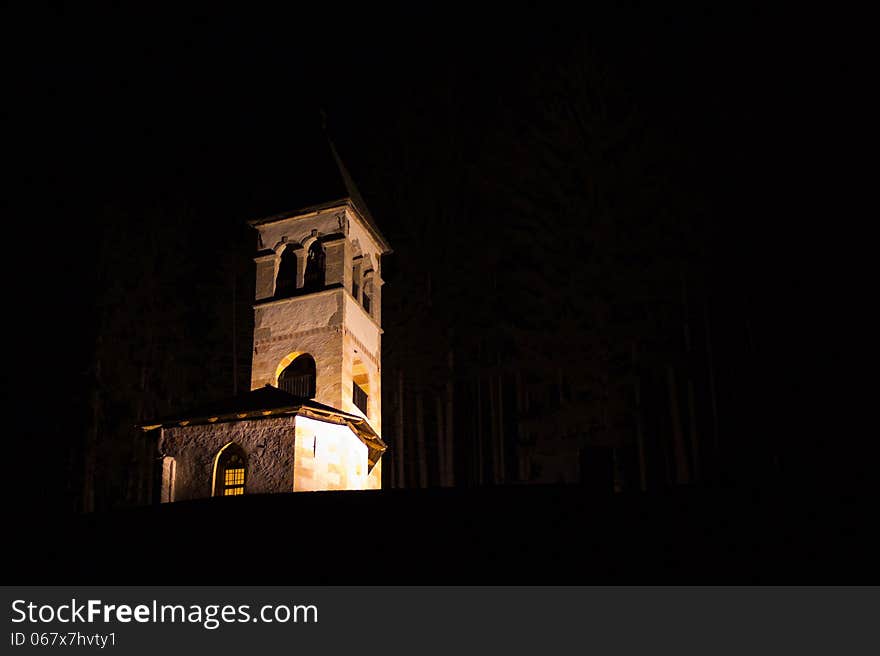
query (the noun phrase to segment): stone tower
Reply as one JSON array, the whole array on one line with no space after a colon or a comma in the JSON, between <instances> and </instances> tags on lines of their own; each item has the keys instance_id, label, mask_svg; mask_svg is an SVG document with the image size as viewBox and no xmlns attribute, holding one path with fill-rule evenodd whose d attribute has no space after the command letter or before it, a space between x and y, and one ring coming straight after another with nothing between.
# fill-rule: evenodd
<instances>
[{"instance_id":1,"label":"stone tower","mask_svg":"<svg viewBox=\"0 0 880 656\"><path fill-rule=\"evenodd\" d=\"M308 134L292 143L280 161L249 161L241 185L250 191L249 216L265 216L249 223L257 232L255 316L251 391L189 408L181 413L140 423L138 427L157 436L156 444L161 460L160 501L165 502L248 494L381 489L381 459L388 446L381 440L381 256L391 251L331 143ZM287 151L298 155L285 161Z\"/></svg>"},{"instance_id":2,"label":"stone tower","mask_svg":"<svg viewBox=\"0 0 880 656\"><path fill-rule=\"evenodd\" d=\"M270 385L342 411L364 417L375 432L381 436L381 256L390 252L390 247L376 225L331 142L326 144L330 170L323 177L323 202L249 222L258 232L253 353L251 388L255 390ZM328 177L337 183L336 190L326 187ZM370 475L380 477L379 466Z\"/></svg>"}]
</instances>

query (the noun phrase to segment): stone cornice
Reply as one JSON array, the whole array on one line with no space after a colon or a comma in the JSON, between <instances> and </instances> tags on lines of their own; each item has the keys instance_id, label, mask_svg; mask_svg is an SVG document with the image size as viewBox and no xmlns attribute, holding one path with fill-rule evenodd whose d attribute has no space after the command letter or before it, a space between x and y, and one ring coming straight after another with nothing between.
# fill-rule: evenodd
<instances>
[{"instance_id":1,"label":"stone cornice","mask_svg":"<svg viewBox=\"0 0 880 656\"><path fill-rule=\"evenodd\" d=\"M255 340L255 346L259 346L274 343L280 342L306 336L328 332L341 332L342 326L337 324L294 332L279 334L267 339Z\"/></svg>"},{"instance_id":2,"label":"stone cornice","mask_svg":"<svg viewBox=\"0 0 880 656\"><path fill-rule=\"evenodd\" d=\"M300 299L328 295L342 291L344 288L340 282L319 291L302 293L282 298L272 298L254 303L252 308L255 310L269 306L280 305L296 301Z\"/></svg>"},{"instance_id":3,"label":"stone cornice","mask_svg":"<svg viewBox=\"0 0 880 656\"><path fill-rule=\"evenodd\" d=\"M251 226L258 227L290 220L291 221L314 217L324 213L329 213L347 208L353 206L349 199L344 198L331 201L299 210L279 214L259 219L248 221Z\"/></svg>"}]
</instances>

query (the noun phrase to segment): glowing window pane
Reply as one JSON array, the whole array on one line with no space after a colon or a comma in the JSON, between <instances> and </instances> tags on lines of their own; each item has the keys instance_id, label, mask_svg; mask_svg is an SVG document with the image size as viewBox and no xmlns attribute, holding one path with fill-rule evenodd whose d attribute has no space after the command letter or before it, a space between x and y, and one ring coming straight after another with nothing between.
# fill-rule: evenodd
<instances>
[{"instance_id":1,"label":"glowing window pane","mask_svg":"<svg viewBox=\"0 0 880 656\"><path fill-rule=\"evenodd\" d=\"M233 469L229 469L225 470L224 485L227 486L238 486L244 484L244 480L245 472L244 468L237 468Z\"/></svg>"},{"instance_id":2,"label":"glowing window pane","mask_svg":"<svg viewBox=\"0 0 880 656\"><path fill-rule=\"evenodd\" d=\"M232 496L243 495L246 482L247 457L243 450L236 444L229 444L221 450L217 457L214 480L215 486L214 494L218 496Z\"/></svg>"},{"instance_id":3,"label":"glowing window pane","mask_svg":"<svg viewBox=\"0 0 880 656\"><path fill-rule=\"evenodd\" d=\"M224 471L224 496L241 495L243 494L243 489L245 476L245 472L244 468L231 468Z\"/></svg>"}]
</instances>

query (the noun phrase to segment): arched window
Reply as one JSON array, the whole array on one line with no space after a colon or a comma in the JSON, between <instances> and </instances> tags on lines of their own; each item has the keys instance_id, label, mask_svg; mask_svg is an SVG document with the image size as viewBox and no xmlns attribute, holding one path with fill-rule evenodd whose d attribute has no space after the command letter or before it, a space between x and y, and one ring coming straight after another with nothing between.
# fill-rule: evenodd
<instances>
[{"instance_id":1,"label":"arched window","mask_svg":"<svg viewBox=\"0 0 880 656\"><path fill-rule=\"evenodd\" d=\"M361 303L363 307L368 314L372 314L373 294L373 287L372 272L368 272L365 278L363 286Z\"/></svg>"},{"instance_id":2,"label":"arched window","mask_svg":"<svg viewBox=\"0 0 880 656\"><path fill-rule=\"evenodd\" d=\"M363 363L359 358L355 358L352 367L352 403L363 412L365 416L368 416L369 399L369 377L366 368Z\"/></svg>"},{"instance_id":3,"label":"arched window","mask_svg":"<svg viewBox=\"0 0 880 656\"><path fill-rule=\"evenodd\" d=\"M296 250L291 247L286 247L282 254L276 282L275 292L276 296L281 297L292 295L296 291L297 285L298 261Z\"/></svg>"},{"instance_id":4,"label":"arched window","mask_svg":"<svg viewBox=\"0 0 880 656\"><path fill-rule=\"evenodd\" d=\"M359 258L353 260L352 271L352 286L351 291L352 295L357 302L361 301L359 297L361 288L361 262Z\"/></svg>"},{"instance_id":5,"label":"arched window","mask_svg":"<svg viewBox=\"0 0 880 656\"><path fill-rule=\"evenodd\" d=\"M305 272L304 287L308 289L317 289L325 286L325 253L321 244L316 240L310 246L308 252Z\"/></svg>"},{"instance_id":6,"label":"arched window","mask_svg":"<svg viewBox=\"0 0 880 656\"><path fill-rule=\"evenodd\" d=\"M214 482L214 496L234 496L244 494L246 480L247 458L243 449L235 443L231 443L222 448L215 459Z\"/></svg>"},{"instance_id":7,"label":"arched window","mask_svg":"<svg viewBox=\"0 0 880 656\"><path fill-rule=\"evenodd\" d=\"M295 358L281 373L278 380L278 387L284 391L296 396L309 399L314 397L316 393L316 362L310 354L303 354Z\"/></svg>"}]
</instances>

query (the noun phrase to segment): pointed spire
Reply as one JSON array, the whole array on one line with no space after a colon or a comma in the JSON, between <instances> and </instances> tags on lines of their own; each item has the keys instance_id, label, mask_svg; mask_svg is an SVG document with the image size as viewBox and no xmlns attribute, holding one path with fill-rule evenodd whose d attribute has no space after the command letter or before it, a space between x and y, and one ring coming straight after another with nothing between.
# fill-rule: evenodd
<instances>
[{"instance_id":1,"label":"pointed spire","mask_svg":"<svg viewBox=\"0 0 880 656\"><path fill-rule=\"evenodd\" d=\"M331 138L327 134L327 140L335 162L347 191L349 199L361 215L371 231L375 233L374 235L389 253L391 252L387 239L383 236L371 214L358 188L347 169L337 151L334 143Z\"/></svg>"},{"instance_id":2,"label":"pointed spire","mask_svg":"<svg viewBox=\"0 0 880 656\"><path fill-rule=\"evenodd\" d=\"M294 127L290 145L285 148L286 157L281 153L270 162L255 162L250 166L249 175L257 181L255 189L255 215L263 217L250 221L252 225L265 223L340 201L349 201L355 208L369 230L387 252L391 252L390 246L378 227L350 173L342 160L330 135L328 114L323 107L318 107L320 130L316 129L313 113L310 120L294 122L294 126L301 126L301 130Z\"/></svg>"}]
</instances>

